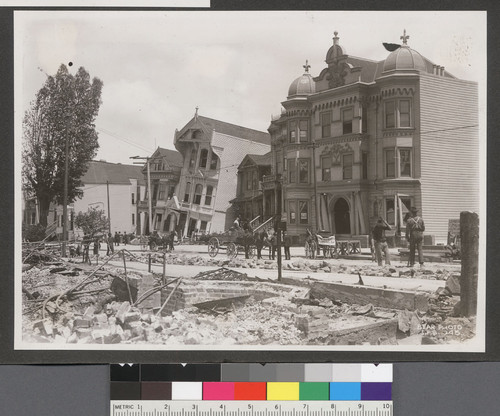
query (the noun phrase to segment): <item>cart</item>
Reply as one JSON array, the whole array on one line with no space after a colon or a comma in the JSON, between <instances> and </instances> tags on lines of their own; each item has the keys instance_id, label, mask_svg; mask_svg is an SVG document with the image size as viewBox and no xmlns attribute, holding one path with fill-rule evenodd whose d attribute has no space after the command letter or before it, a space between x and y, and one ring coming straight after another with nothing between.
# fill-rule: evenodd
<instances>
[{"instance_id":1,"label":"cart","mask_svg":"<svg viewBox=\"0 0 500 416\"><path fill-rule=\"evenodd\" d=\"M310 258L314 259L321 250L325 258L328 257L334 258L337 253L337 243L335 235L329 235L329 232L323 231L314 234L309 230L307 230L307 234L305 242L305 252L306 258Z\"/></svg>"},{"instance_id":2,"label":"cart","mask_svg":"<svg viewBox=\"0 0 500 416\"><path fill-rule=\"evenodd\" d=\"M236 258L239 252L245 253L245 247L248 247L248 254L249 258L253 258L256 254L256 248L254 234L249 234L242 230L231 230L217 236L214 236L209 239L208 246L208 252L210 257L216 257L220 250L226 250L226 256L230 259Z\"/></svg>"}]
</instances>

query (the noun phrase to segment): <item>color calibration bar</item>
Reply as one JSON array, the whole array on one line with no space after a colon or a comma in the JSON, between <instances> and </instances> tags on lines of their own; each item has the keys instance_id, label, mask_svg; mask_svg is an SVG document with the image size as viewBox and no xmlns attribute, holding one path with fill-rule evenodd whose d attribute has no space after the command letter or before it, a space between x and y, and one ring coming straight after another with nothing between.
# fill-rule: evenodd
<instances>
[{"instance_id":1,"label":"color calibration bar","mask_svg":"<svg viewBox=\"0 0 500 416\"><path fill-rule=\"evenodd\" d=\"M189 364L184 366L180 364L111 365L111 378L110 392L111 400L145 400L234 401L242 400L251 401L308 401L312 400L327 401L384 401L392 399L392 364L301 364L282 363L276 364Z\"/></svg>"}]
</instances>

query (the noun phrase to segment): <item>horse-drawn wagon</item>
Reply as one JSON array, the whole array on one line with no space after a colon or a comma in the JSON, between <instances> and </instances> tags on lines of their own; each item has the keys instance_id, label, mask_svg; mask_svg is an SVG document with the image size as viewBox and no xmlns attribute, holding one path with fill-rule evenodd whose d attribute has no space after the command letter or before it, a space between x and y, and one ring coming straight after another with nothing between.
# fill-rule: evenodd
<instances>
[{"instance_id":1,"label":"horse-drawn wagon","mask_svg":"<svg viewBox=\"0 0 500 416\"><path fill-rule=\"evenodd\" d=\"M317 254L322 250L324 258L329 257L334 258L337 253L337 241L335 235L329 235L329 232L320 231L317 233L313 233L308 229L305 242L305 252L306 258L316 258Z\"/></svg>"},{"instance_id":2,"label":"horse-drawn wagon","mask_svg":"<svg viewBox=\"0 0 500 416\"><path fill-rule=\"evenodd\" d=\"M217 236L214 236L209 239L208 246L208 252L211 257L216 257L220 250L225 250L227 257L231 259L237 257L239 251L245 253L248 258L253 258L256 254L256 249L255 238L252 232L240 229L238 230L230 230Z\"/></svg>"}]
</instances>

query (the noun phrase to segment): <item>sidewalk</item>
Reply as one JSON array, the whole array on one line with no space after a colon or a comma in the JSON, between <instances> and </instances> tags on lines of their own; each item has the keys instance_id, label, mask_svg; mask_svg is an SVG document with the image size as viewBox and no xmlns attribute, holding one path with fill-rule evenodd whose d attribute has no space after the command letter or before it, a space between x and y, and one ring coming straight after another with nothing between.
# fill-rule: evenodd
<instances>
[{"instance_id":1,"label":"sidewalk","mask_svg":"<svg viewBox=\"0 0 500 416\"><path fill-rule=\"evenodd\" d=\"M379 276L362 276L365 286L371 287L411 291L421 291L430 293L434 293L439 287L445 287L445 281L441 280L422 279L414 278L403 278ZM352 285L357 284L359 279L358 275L348 274L317 272L309 272L288 270L282 269L282 278L304 279L308 278L319 281L340 283ZM190 278L195 276L199 273L218 269L218 266L177 265L173 264L167 264L166 272L167 276L173 277L177 277L181 276ZM263 279L278 280L278 271L270 269L240 268L228 267L228 269ZM148 265L143 263L127 261L127 269L141 271L148 271ZM163 273L163 264L152 263L151 268L154 273ZM354 260L349 262L349 265L359 265L366 264L366 260ZM111 261L109 264L119 268L123 267L123 261ZM344 260L336 260L341 261L345 264Z\"/></svg>"}]
</instances>

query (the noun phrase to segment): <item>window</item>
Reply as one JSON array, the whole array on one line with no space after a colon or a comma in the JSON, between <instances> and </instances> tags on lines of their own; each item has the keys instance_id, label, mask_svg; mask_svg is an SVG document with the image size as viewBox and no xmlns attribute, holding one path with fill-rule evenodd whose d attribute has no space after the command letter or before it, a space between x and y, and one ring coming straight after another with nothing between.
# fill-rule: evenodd
<instances>
[{"instance_id":1,"label":"window","mask_svg":"<svg viewBox=\"0 0 500 416\"><path fill-rule=\"evenodd\" d=\"M394 149L389 149L385 151L385 155L386 177L389 178L395 178L395 153Z\"/></svg>"},{"instance_id":2,"label":"window","mask_svg":"<svg viewBox=\"0 0 500 416\"><path fill-rule=\"evenodd\" d=\"M353 154L344 154L342 158L343 166L343 179L352 179L352 174L353 158Z\"/></svg>"},{"instance_id":3,"label":"window","mask_svg":"<svg viewBox=\"0 0 500 416\"><path fill-rule=\"evenodd\" d=\"M394 101L390 101L385 103L385 127L388 128L394 128L395 126L395 105Z\"/></svg>"},{"instance_id":4,"label":"window","mask_svg":"<svg viewBox=\"0 0 500 416\"><path fill-rule=\"evenodd\" d=\"M200 227L200 231L204 233L205 231L206 233L207 225L207 221L201 221Z\"/></svg>"},{"instance_id":5,"label":"window","mask_svg":"<svg viewBox=\"0 0 500 416\"><path fill-rule=\"evenodd\" d=\"M350 108L342 111L343 132L343 134L349 134L353 132L353 110L354 109Z\"/></svg>"},{"instance_id":6,"label":"window","mask_svg":"<svg viewBox=\"0 0 500 416\"><path fill-rule=\"evenodd\" d=\"M153 191L152 198L153 200L157 200L158 194L158 183L156 180L155 183L153 185Z\"/></svg>"},{"instance_id":7,"label":"window","mask_svg":"<svg viewBox=\"0 0 500 416\"><path fill-rule=\"evenodd\" d=\"M368 129L368 111L367 106L362 106L362 133L367 133Z\"/></svg>"},{"instance_id":8,"label":"window","mask_svg":"<svg viewBox=\"0 0 500 416\"><path fill-rule=\"evenodd\" d=\"M412 176L411 167L411 149L399 149L400 163L400 176L403 177L410 177Z\"/></svg>"},{"instance_id":9,"label":"window","mask_svg":"<svg viewBox=\"0 0 500 416\"><path fill-rule=\"evenodd\" d=\"M193 204L200 205L203 187L201 184L197 184L195 188L195 190Z\"/></svg>"},{"instance_id":10,"label":"window","mask_svg":"<svg viewBox=\"0 0 500 416\"><path fill-rule=\"evenodd\" d=\"M295 121L291 121L289 127L289 142L292 143L296 143L296 134L297 122Z\"/></svg>"},{"instance_id":11,"label":"window","mask_svg":"<svg viewBox=\"0 0 500 416\"><path fill-rule=\"evenodd\" d=\"M402 99L398 100L389 101L385 103L385 128L394 128L398 127L400 128L411 127L411 100L407 99Z\"/></svg>"},{"instance_id":12,"label":"window","mask_svg":"<svg viewBox=\"0 0 500 416\"><path fill-rule=\"evenodd\" d=\"M132 215L132 225L135 225L135 214L134 213L130 214Z\"/></svg>"},{"instance_id":13,"label":"window","mask_svg":"<svg viewBox=\"0 0 500 416\"><path fill-rule=\"evenodd\" d=\"M259 182L258 179L258 173L255 169L255 171L253 171L253 189L256 190L258 189Z\"/></svg>"},{"instance_id":14,"label":"window","mask_svg":"<svg viewBox=\"0 0 500 416\"><path fill-rule=\"evenodd\" d=\"M169 188L168 195L168 199L171 199L174 195L175 191L175 187L174 185L170 185Z\"/></svg>"},{"instance_id":15,"label":"window","mask_svg":"<svg viewBox=\"0 0 500 416\"><path fill-rule=\"evenodd\" d=\"M194 168L195 167L196 153L196 149L193 148L191 152L190 162L189 166L190 168Z\"/></svg>"},{"instance_id":16,"label":"window","mask_svg":"<svg viewBox=\"0 0 500 416\"><path fill-rule=\"evenodd\" d=\"M217 169L218 157L213 151L211 154L210 170L215 170Z\"/></svg>"},{"instance_id":17,"label":"window","mask_svg":"<svg viewBox=\"0 0 500 416\"><path fill-rule=\"evenodd\" d=\"M288 159L287 161L288 175L289 183L295 183L296 181L296 172L295 159Z\"/></svg>"},{"instance_id":18,"label":"window","mask_svg":"<svg viewBox=\"0 0 500 416\"><path fill-rule=\"evenodd\" d=\"M368 152L362 152L362 179L368 179Z\"/></svg>"},{"instance_id":19,"label":"window","mask_svg":"<svg viewBox=\"0 0 500 416\"><path fill-rule=\"evenodd\" d=\"M394 198L390 198L386 199L386 221L390 224L394 225L395 223L395 215Z\"/></svg>"},{"instance_id":20,"label":"window","mask_svg":"<svg viewBox=\"0 0 500 416\"><path fill-rule=\"evenodd\" d=\"M321 159L322 177L322 181L330 181L331 179L331 172L332 160L331 156L323 156Z\"/></svg>"},{"instance_id":21,"label":"window","mask_svg":"<svg viewBox=\"0 0 500 416\"><path fill-rule=\"evenodd\" d=\"M164 200L165 198L166 184L164 183L160 183L159 187L158 196L158 200Z\"/></svg>"},{"instance_id":22,"label":"window","mask_svg":"<svg viewBox=\"0 0 500 416\"><path fill-rule=\"evenodd\" d=\"M321 137L323 138L332 136L331 135L331 112L321 113L321 122L322 130Z\"/></svg>"},{"instance_id":23,"label":"window","mask_svg":"<svg viewBox=\"0 0 500 416\"><path fill-rule=\"evenodd\" d=\"M306 120L300 120L299 123L299 141L302 142L308 142L308 121Z\"/></svg>"},{"instance_id":24,"label":"window","mask_svg":"<svg viewBox=\"0 0 500 416\"><path fill-rule=\"evenodd\" d=\"M186 185L184 198L183 202L188 203L189 203L190 195L191 182L187 182Z\"/></svg>"},{"instance_id":25,"label":"window","mask_svg":"<svg viewBox=\"0 0 500 416\"><path fill-rule=\"evenodd\" d=\"M211 185L207 186L205 198L205 204L206 206L210 206L211 205L213 190L213 186L209 186Z\"/></svg>"},{"instance_id":26,"label":"window","mask_svg":"<svg viewBox=\"0 0 500 416\"><path fill-rule=\"evenodd\" d=\"M131 202L133 206L135 203L135 195L133 192L131 195Z\"/></svg>"},{"instance_id":27,"label":"window","mask_svg":"<svg viewBox=\"0 0 500 416\"><path fill-rule=\"evenodd\" d=\"M289 201L289 223L292 224L296 224L296 201Z\"/></svg>"},{"instance_id":28,"label":"window","mask_svg":"<svg viewBox=\"0 0 500 416\"><path fill-rule=\"evenodd\" d=\"M408 100L400 100L399 103L399 127L410 127L410 101Z\"/></svg>"},{"instance_id":29,"label":"window","mask_svg":"<svg viewBox=\"0 0 500 416\"><path fill-rule=\"evenodd\" d=\"M299 207L300 224L307 224L309 223L308 212L308 201L298 201Z\"/></svg>"},{"instance_id":30,"label":"window","mask_svg":"<svg viewBox=\"0 0 500 416\"><path fill-rule=\"evenodd\" d=\"M199 163L200 168L206 168L208 159L208 150L206 149L202 149L200 153L200 165Z\"/></svg>"},{"instance_id":31,"label":"window","mask_svg":"<svg viewBox=\"0 0 500 416\"><path fill-rule=\"evenodd\" d=\"M247 186L247 190L251 190L252 188L252 172L250 171L246 171L248 172L245 172Z\"/></svg>"},{"instance_id":32,"label":"window","mask_svg":"<svg viewBox=\"0 0 500 416\"><path fill-rule=\"evenodd\" d=\"M162 214L156 214L156 216L154 224L154 228L155 230L159 230L161 225L162 219Z\"/></svg>"},{"instance_id":33,"label":"window","mask_svg":"<svg viewBox=\"0 0 500 416\"><path fill-rule=\"evenodd\" d=\"M305 183L305 184L309 183L309 160L305 159L301 159L300 161L299 159L299 168L298 166L299 172L299 183Z\"/></svg>"}]
</instances>

